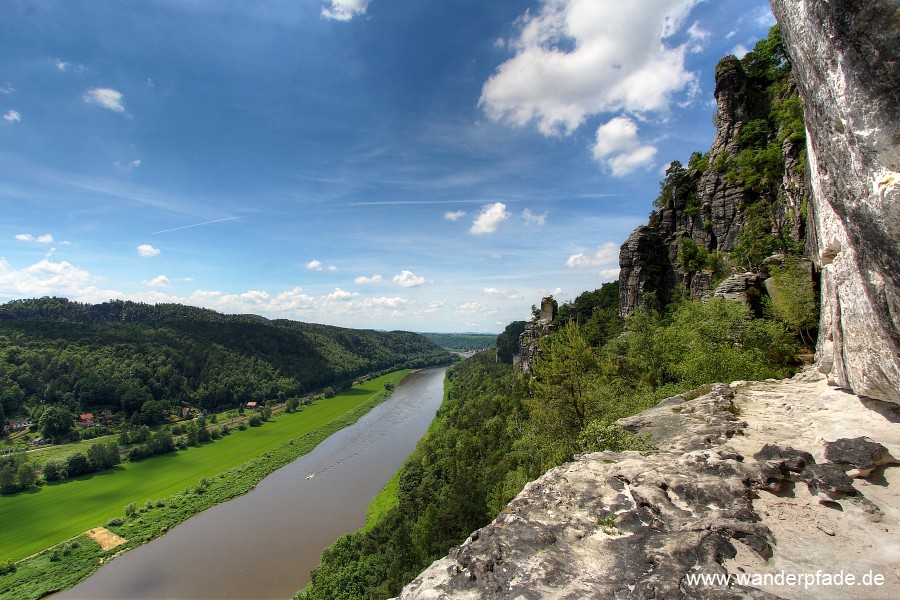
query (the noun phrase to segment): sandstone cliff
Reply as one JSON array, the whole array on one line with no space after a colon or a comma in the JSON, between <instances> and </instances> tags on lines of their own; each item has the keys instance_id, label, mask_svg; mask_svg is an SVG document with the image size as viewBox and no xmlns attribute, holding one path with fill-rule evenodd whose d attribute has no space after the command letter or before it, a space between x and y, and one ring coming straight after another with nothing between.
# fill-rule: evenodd
<instances>
[{"instance_id":1,"label":"sandstone cliff","mask_svg":"<svg viewBox=\"0 0 900 600\"><path fill-rule=\"evenodd\" d=\"M815 229L815 258L822 268L822 310L817 356L821 369L833 384L860 394L900 403L900 171L900 3L895 0L834 0L830 2L773 0L772 5L791 55L804 104L812 185L811 212Z\"/></svg>"},{"instance_id":2,"label":"sandstone cliff","mask_svg":"<svg viewBox=\"0 0 900 600\"><path fill-rule=\"evenodd\" d=\"M727 276L726 271L765 270L758 256L731 263L726 255L739 247L741 233L750 221L758 242L762 245L764 236L773 232L801 246L806 236L805 204L808 194L805 175L802 135L790 136L772 116L773 105L796 96L793 78L788 69L777 78L783 80L776 93L766 87L772 83L765 75L747 73L739 60L731 55L719 62L716 71L717 133L707 155L695 153L686 169L676 162L668 171L649 223L634 230L620 249L620 314L629 315L650 291L664 304L668 303L675 287L681 284L695 299L712 296L713 279ZM752 144L763 146L782 140L780 148L781 174L764 184L749 185L736 166L740 153ZM741 134L747 126L760 127L763 123L762 140ZM707 260L685 260L685 249L697 248Z\"/></svg>"}]
</instances>

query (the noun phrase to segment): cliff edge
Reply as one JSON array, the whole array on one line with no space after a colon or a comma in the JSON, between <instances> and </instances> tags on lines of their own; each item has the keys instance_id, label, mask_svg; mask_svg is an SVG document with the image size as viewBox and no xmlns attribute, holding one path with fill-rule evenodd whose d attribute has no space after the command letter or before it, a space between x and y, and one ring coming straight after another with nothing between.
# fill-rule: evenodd
<instances>
[{"instance_id":1,"label":"cliff edge","mask_svg":"<svg viewBox=\"0 0 900 600\"><path fill-rule=\"evenodd\" d=\"M829 387L821 374L808 372L789 380L717 385L701 397L677 396L620 423L638 434L650 434L658 452L590 453L552 470L526 487L493 522L475 533L404 588L400 599L475 598L796 598L900 598L900 539L897 535L900 516L900 469L890 467L900 455L900 432L897 406L861 398ZM784 584L787 576L804 577L801 583ZM847 575L854 575L855 588L847 588Z\"/></svg>"}]
</instances>

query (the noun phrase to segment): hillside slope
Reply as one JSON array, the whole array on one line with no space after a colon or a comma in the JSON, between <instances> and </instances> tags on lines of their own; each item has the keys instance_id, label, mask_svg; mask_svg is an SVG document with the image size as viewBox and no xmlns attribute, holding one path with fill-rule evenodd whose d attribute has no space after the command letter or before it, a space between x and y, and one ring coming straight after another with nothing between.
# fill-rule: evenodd
<instances>
[{"instance_id":1,"label":"hillside slope","mask_svg":"<svg viewBox=\"0 0 900 600\"><path fill-rule=\"evenodd\" d=\"M235 407L247 401L277 401L328 386L343 388L360 376L378 374L391 370L427 366L449 361L449 353L418 334L403 331L387 332L349 329L284 320L269 320L253 315L224 315L208 310L173 304L150 305L118 301L89 305L58 298L13 301L0 307L0 390L3 396L2 411L9 417L57 403L74 412L108 408L152 425L164 413L184 403L204 408Z\"/></svg>"}]
</instances>

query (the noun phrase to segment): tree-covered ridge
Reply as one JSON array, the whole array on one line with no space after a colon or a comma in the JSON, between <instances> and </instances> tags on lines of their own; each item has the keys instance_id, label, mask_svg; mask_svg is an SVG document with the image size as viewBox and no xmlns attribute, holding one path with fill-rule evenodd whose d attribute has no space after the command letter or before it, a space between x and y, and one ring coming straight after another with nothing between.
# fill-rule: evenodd
<instances>
[{"instance_id":1,"label":"tree-covered ridge","mask_svg":"<svg viewBox=\"0 0 900 600\"><path fill-rule=\"evenodd\" d=\"M449 333L422 333L421 335L432 341L439 346L453 351L464 352L474 350L482 350L494 347L497 336L493 334Z\"/></svg>"},{"instance_id":2,"label":"tree-covered ridge","mask_svg":"<svg viewBox=\"0 0 900 600\"><path fill-rule=\"evenodd\" d=\"M330 386L343 389L358 377L401 368L418 367L448 362L448 353L420 335L404 331L388 332L350 329L282 320L273 321L250 315L232 316L181 305L149 305L126 302L111 302L98 305L83 304L57 298L13 301L0 307L0 416L7 418L28 413L36 423L48 406L60 405L76 414L108 409L138 423L157 424L183 405L203 408L234 407L247 402L283 401L292 396Z\"/></svg>"}]
</instances>

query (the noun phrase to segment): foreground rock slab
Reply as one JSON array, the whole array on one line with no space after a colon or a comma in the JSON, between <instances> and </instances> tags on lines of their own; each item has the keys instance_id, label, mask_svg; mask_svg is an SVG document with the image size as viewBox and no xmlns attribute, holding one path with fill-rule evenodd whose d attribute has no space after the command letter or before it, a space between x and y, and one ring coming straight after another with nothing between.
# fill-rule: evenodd
<instances>
[{"instance_id":1,"label":"foreground rock slab","mask_svg":"<svg viewBox=\"0 0 900 600\"><path fill-rule=\"evenodd\" d=\"M590 453L553 470L528 485L496 519L432 565L402 591L401 599L473 598L900 598L900 540L898 536L900 470L884 457L900 453L900 426L894 405L867 400L828 387L821 376L807 374L792 380L717 385L699 397L677 396L620 423L634 432L651 435L658 452ZM880 465L872 466L867 478L852 479L844 472L853 465L831 461L833 442L863 437L884 449L863 445ZM870 574L871 586L834 585L839 573L859 579ZM817 577L819 583L783 584L784 575Z\"/></svg>"}]
</instances>

